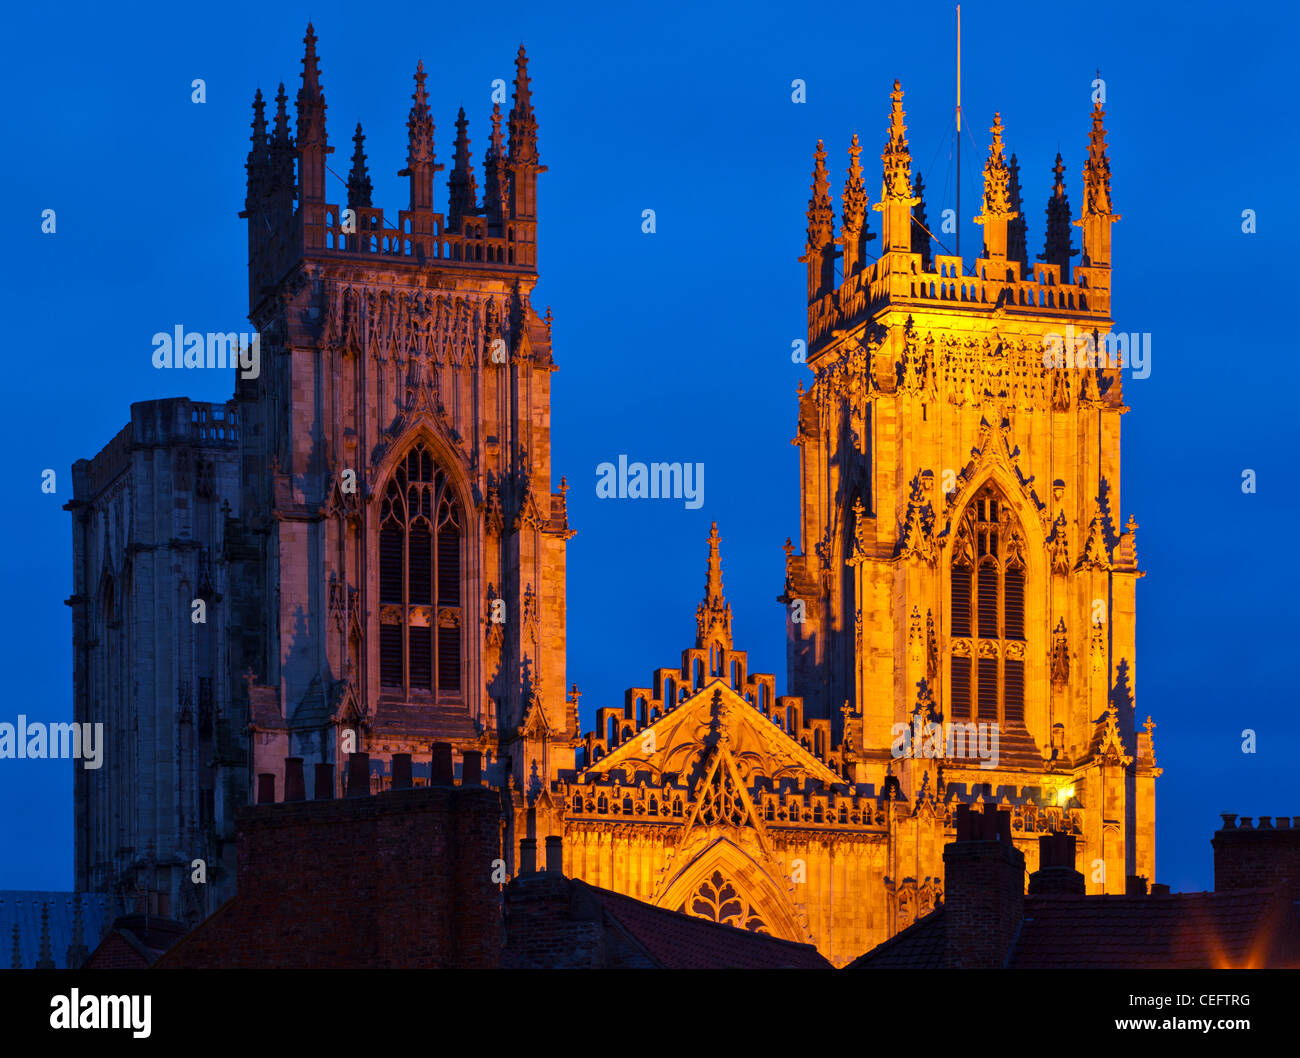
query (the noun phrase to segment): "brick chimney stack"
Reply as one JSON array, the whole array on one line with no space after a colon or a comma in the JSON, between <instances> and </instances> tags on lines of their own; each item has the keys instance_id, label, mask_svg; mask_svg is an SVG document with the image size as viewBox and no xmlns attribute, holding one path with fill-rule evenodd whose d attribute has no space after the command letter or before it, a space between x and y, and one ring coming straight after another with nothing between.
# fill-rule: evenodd
<instances>
[{"instance_id":1,"label":"brick chimney stack","mask_svg":"<svg viewBox=\"0 0 1300 1058\"><path fill-rule=\"evenodd\" d=\"M1213 837L1215 880L1215 892L1251 888L1271 888L1286 882L1293 901L1300 900L1300 815L1293 820L1286 816L1259 816L1257 824L1252 824L1252 818L1223 813L1223 826Z\"/></svg>"},{"instance_id":2,"label":"brick chimney stack","mask_svg":"<svg viewBox=\"0 0 1300 1058\"><path fill-rule=\"evenodd\" d=\"M982 813L973 813L968 805L959 805L956 812L957 838L944 849L945 879L944 921L946 968L1003 968L1023 919L1025 857L1011 842L1009 814L988 805Z\"/></svg>"},{"instance_id":3,"label":"brick chimney stack","mask_svg":"<svg viewBox=\"0 0 1300 1058\"><path fill-rule=\"evenodd\" d=\"M563 874L563 839L559 836L548 836L545 840L545 869L548 874Z\"/></svg>"},{"instance_id":4,"label":"brick chimney stack","mask_svg":"<svg viewBox=\"0 0 1300 1058\"><path fill-rule=\"evenodd\" d=\"M454 786L454 773L453 746L447 742L435 742L432 747L430 786Z\"/></svg>"},{"instance_id":5,"label":"brick chimney stack","mask_svg":"<svg viewBox=\"0 0 1300 1058\"><path fill-rule=\"evenodd\" d=\"M305 800L304 757L286 757L285 766L285 787L284 800L288 802Z\"/></svg>"},{"instance_id":6,"label":"brick chimney stack","mask_svg":"<svg viewBox=\"0 0 1300 1058\"><path fill-rule=\"evenodd\" d=\"M530 875L536 873L537 848L537 842L535 838L522 838L520 844L520 862L519 875Z\"/></svg>"},{"instance_id":7,"label":"brick chimney stack","mask_svg":"<svg viewBox=\"0 0 1300 1058\"><path fill-rule=\"evenodd\" d=\"M1076 838L1073 834L1054 833L1039 836L1039 870L1030 875L1028 890L1030 895L1049 894L1067 894L1082 895L1086 893L1086 883L1083 875L1075 868Z\"/></svg>"},{"instance_id":8,"label":"brick chimney stack","mask_svg":"<svg viewBox=\"0 0 1300 1058\"><path fill-rule=\"evenodd\" d=\"M347 787L346 796L351 797L362 797L370 795L369 756L368 752L356 752L349 755L347 774Z\"/></svg>"}]
</instances>

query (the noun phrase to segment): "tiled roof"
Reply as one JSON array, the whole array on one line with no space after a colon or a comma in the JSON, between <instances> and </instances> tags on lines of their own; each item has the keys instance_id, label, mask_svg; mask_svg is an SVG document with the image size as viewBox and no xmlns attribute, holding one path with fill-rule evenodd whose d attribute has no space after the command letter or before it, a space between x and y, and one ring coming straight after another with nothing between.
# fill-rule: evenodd
<instances>
[{"instance_id":1,"label":"tiled roof","mask_svg":"<svg viewBox=\"0 0 1300 1058\"><path fill-rule=\"evenodd\" d=\"M1300 931L1294 909L1279 889L1244 889L1235 891L1133 896L1046 894L1025 897L1024 919L1007 964L1012 969L1144 969L1300 967ZM935 969L944 966L945 923L943 906L849 964L849 969Z\"/></svg>"},{"instance_id":2,"label":"tiled roof","mask_svg":"<svg viewBox=\"0 0 1300 1058\"><path fill-rule=\"evenodd\" d=\"M846 969L938 969L943 967L945 937L943 921L944 908L940 906L891 938L849 963Z\"/></svg>"},{"instance_id":3,"label":"tiled roof","mask_svg":"<svg viewBox=\"0 0 1300 1058\"><path fill-rule=\"evenodd\" d=\"M1270 960L1270 945L1290 939L1282 935L1293 915L1278 892L1266 889L1245 889L1230 891L1138 896L1035 895L1026 898L1024 923L1008 965L1014 968L1248 968Z\"/></svg>"},{"instance_id":4,"label":"tiled roof","mask_svg":"<svg viewBox=\"0 0 1300 1058\"><path fill-rule=\"evenodd\" d=\"M832 966L812 945L796 943L656 907L633 898L591 886L579 881L572 881L601 903L606 913L663 969L828 969Z\"/></svg>"}]
</instances>

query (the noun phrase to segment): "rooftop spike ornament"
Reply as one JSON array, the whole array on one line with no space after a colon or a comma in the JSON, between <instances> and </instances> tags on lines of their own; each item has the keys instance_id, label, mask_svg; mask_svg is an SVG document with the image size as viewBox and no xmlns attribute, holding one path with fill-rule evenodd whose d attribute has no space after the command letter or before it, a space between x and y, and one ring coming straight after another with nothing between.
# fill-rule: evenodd
<instances>
[{"instance_id":1,"label":"rooftop spike ornament","mask_svg":"<svg viewBox=\"0 0 1300 1058\"><path fill-rule=\"evenodd\" d=\"M425 86L426 74L421 59L414 74L415 90L412 95L412 105L408 118L408 152L407 167L399 172L399 176L410 177L410 208L412 212L433 210L432 185L433 174L443 168L435 164L434 136L435 126L432 118Z\"/></svg>"},{"instance_id":2,"label":"rooftop spike ornament","mask_svg":"<svg viewBox=\"0 0 1300 1058\"><path fill-rule=\"evenodd\" d=\"M537 126L531 100L530 80L527 69L528 61L524 47L521 43L517 55L513 105L509 118L509 159L512 165L536 165L539 160L537 146Z\"/></svg>"},{"instance_id":3,"label":"rooftop spike ornament","mask_svg":"<svg viewBox=\"0 0 1300 1058\"><path fill-rule=\"evenodd\" d=\"M842 217L843 274L846 278L861 270L865 259L865 243L876 237L867 230L866 221L868 200L859 157L861 150L858 137L854 132L848 151L850 161L845 187L842 197L843 208Z\"/></svg>"},{"instance_id":4,"label":"rooftop spike ornament","mask_svg":"<svg viewBox=\"0 0 1300 1058\"><path fill-rule=\"evenodd\" d=\"M807 233L805 253L799 260L807 265L808 299L810 303L830 292L834 284L834 220L825 161L827 157L823 142L819 139L815 150L811 189L812 193L807 210Z\"/></svg>"},{"instance_id":5,"label":"rooftop spike ornament","mask_svg":"<svg viewBox=\"0 0 1300 1058\"><path fill-rule=\"evenodd\" d=\"M488 150L485 156L485 175L486 181L484 209L492 225L501 225L508 202L508 176L502 127L502 116L499 104L494 104L491 120L492 127Z\"/></svg>"},{"instance_id":6,"label":"rooftop spike ornament","mask_svg":"<svg viewBox=\"0 0 1300 1058\"><path fill-rule=\"evenodd\" d=\"M448 180L449 196L449 228L456 231L462 230L462 218L477 213L477 185L471 162L470 142L467 133L468 122L461 106L456 123L457 131L452 170Z\"/></svg>"},{"instance_id":7,"label":"rooftop spike ornament","mask_svg":"<svg viewBox=\"0 0 1300 1058\"><path fill-rule=\"evenodd\" d=\"M723 594L720 557L720 541L716 522L713 522L708 540L709 544L709 555L704 598L697 610L697 648L702 649L719 643L724 650L732 650L731 609Z\"/></svg>"},{"instance_id":8,"label":"rooftop spike ornament","mask_svg":"<svg viewBox=\"0 0 1300 1058\"><path fill-rule=\"evenodd\" d=\"M537 141L537 123L532 104L527 54L522 43L517 54L513 105L508 119L509 139L507 164L508 176L508 212L514 224L515 238L519 244L516 253L524 256L520 263L535 265L535 239L538 216L537 189L537 175L546 171L546 167L539 164Z\"/></svg>"},{"instance_id":9,"label":"rooftop spike ornament","mask_svg":"<svg viewBox=\"0 0 1300 1058\"><path fill-rule=\"evenodd\" d=\"M247 179L247 189L244 216L248 216L260 210L264 197L268 193L270 184L270 159L264 99L260 87L256 92L253 103L254 115L250 140L251 144L246 163Z\"/></svg>"},{"instance_id":10,"label":"rooftop spike ornament","mask_svg":"<svg viewBox=\"0 0 1300 1058\"><path fill-rule=\"evenodd\" d=\"M1007 258L1011 222L1020 215L1012 208L1010 185L1010 170L1004 155L1003 132L1000 113L995 113L995 121L991 127L992 139L984 169L983 211L974 221L984 226L984 249L982 258L1000 261Z\"/></svg>"},{"instance_id":11,"label":"rooftop spike ornament","mask_svg":"<svg viewBox=\"0 0 1300 1058\"><path fill-rule=\"evenodd\" d=\"M1065 167L1059 151L1055 158L1053 191L1046 206L1046 230L1044 252L1038 255L1039 260L1059 267L1061 271L1061 282L1070 283L1070 258L1078 254L1078 249L1072 248L1071 215L1064 180Z\"/></svg>"},{"instance_id":12,"label":"rooftop spike ornament","mask_svg":"<svg viewBox=\"0 0 1300 1058\"><path fill-rule=\"evenodd\" d=\"M903 94L900 81L895 79L891 97L891 110L886 145L882 155L882 198L873 208L882 212L882 248L884 252L911 252L912 242L910 209L914 202L912 190L911 158L906 137L905 113L902 106Z\"/></svg>"},{"instance_id":13,"label":"rooftop spike ornament","mask_svg":"<svg viewBox=\"0 0 1300 1058\"><path fill-rule=\"evenodd\" d=\"M326 105L321 85L319 63L316 51L317 38L310 22L304 40L305 46L302 80L296 103L297 113L296 144L299 155L299 191L302 202L325 203L325 156L333 152L327 143L325 113Z\"/></svg>"},{"instance_id":14,"label":"rooftop spike ornament","mask_svg":"<svg viewBox=\"0 0 1300 1058\"><path fill-rule=\"evenodd\" d=\"M372 186L368 173L366 156L364 152L364 143L365 139L361 123L358 121L354 135L354 153L352 159L352 166L348 181L348 208L355 210L361 208L370 208L372 204Z\"/></svg>"},{"instance_id":15,"label":"rooftop spike ornament","mask_svg":"<svg viewBox=\"0 0 1300 1058\"><path fill-rule=\"evenodd\" d=\"M912 252L922 255L922 271L929 272L932 268L932 260L931 237L924 199L924 184L922 176L918 171L915 177L913 188L914 205L912 211Z\"/></svg>"},{"instance_id":16,"label":"rooftop spike ornament","mask_svg":"<svg viewBox=\"0 0 1300 1058\"><path fill-rule=\"evenodd\" d=\"M1084 168L1084 203L1081 218L1074 223L1083 228L1082 266L1109 268L1111 256L1111 242L1110 225L1122 218L1113 212L1110 181L1110 166L1106 151L1106 132L1104 126L1104 110L1099 102L1093 106L1087 159Z\"/></svg>"}]
</instances>

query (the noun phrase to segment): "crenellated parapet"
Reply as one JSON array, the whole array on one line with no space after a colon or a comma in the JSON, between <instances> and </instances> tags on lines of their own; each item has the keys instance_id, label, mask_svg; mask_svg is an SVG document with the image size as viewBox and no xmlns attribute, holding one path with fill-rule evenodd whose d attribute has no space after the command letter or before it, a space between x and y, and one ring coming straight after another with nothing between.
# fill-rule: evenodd
<instances>
[{"instance_id":1,"label":"crenellated parapet","mask_svg":"<svg viewBox=\"0 0 1300 1058\"><path fill-rule=\"evenodd\" d=\"M522 46L517 57L514 102L509 118L509 145L502 140L500 111L494 111L492 134L484 172L486 195L480 204L475 176L470 167L468 124L462 109L458 117L447 213L435 208L434 180L445 167L436 163L434 122L422 62L417 67L408 127L408 156L400 175L410 178L410 208L398 211L396 221L372 205L361 130L358 124L351 172L338 197L331 192L326 157L335 150L328 142L325 117L326 107L314 31L309 24L294 137L290 136L285 92L281 84L273 127L268 130L261 91L255 97L245 208L239 215L249 221L250 308L252 312L291 269L305 260L363 262L413 270L471 269L512 283L518 277L530 288L537 274L537 175L547 170L538 161L537 124L532 105L526 56Z\"/></svg>"}]
</instances>

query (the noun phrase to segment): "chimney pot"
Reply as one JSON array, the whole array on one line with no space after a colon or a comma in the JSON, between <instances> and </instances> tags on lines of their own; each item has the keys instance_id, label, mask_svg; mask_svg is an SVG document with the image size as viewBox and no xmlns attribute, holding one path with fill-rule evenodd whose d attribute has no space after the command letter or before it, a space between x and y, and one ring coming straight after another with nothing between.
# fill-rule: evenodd
<instances>
[{"instance_id":1,"label":"chimney pot","mask_svg":"<svg viewBox=\"0 0 1300 1058\"><path fill-rule=\"evenodd\" d=\"M257 779L257 804L275 804L275 775L271 773L259 773Z\"/></svg>"},{"instance_id":2,"label":"chimney pot","mask_svg":"<svg viewBox=\"0 0 1300 1058\"><path fill-rule=\"evenodd\" d=\"M1082 874L1075 869L1076 840L1073 834L1055 832L1039 836L1039 870L1030 875L1028 889L1030 895L1049 894L1065 894L1084 895L1086 891L1086 882Z\"/></svg>"},{"instance_id":3,"label":"chimney pot","mask_svg":"<svg viewBox=\"0 0 1300 1058\"><path fill-rule=\"evenodd\" d=\"M536 874L536 864L537 842L535 838L523 838L520 844L520 874Z\"/></svg>"},{"instance_id":4,"label":"chimney pot","mask_svg":"<svg viewBox=\"0 0 1300 1058\"><path fill-rule=\"evenodd\" d=\"M545 840L545 860L547 873L563 874L563 845L561 836L548 836Z\"/></svg>"},{"instance_id":5,"label":"chimney pot","mask_svg":"<svg viewBox=\"0 0 1300 1058\"><path fill-rule=\"evenodd\" d=\"M1039 836L1039 869L1051 867L1064 867L1075 870L1076 848L1076 837L1071 834L1056 832Z\"/></svg>"},{"instance_id":6,"label":"chimney pot","mask_svg":"<svg viewBox=\"0 0 1300 1058\"><path fill-rule=\"evenodd\" d=\"M993 836L1004 845L1012 845L1010 812L993 809L996 831ZM992 806L986 806L985 811L986 817Z\"/></svg>"},{"instance_id":7,"label":"chimney pot","mask_svg":"<svg viewBox=\"0 0 1300 1058\"><path fill-rule=\"evenodd\" d=\"M434 742L432 748L430 786L449 786L454 784L454 774L452 750L451 744L447 742Z\"/></svg>"},{"instance_id":8,"label":"chimney pot","mask_svg":"<svg viewBox=\"0 0 1300 1058\"><path fill-rule=\"evenodd\" d=\"M314 799L334 799L334 764L326 762L327 763L316 763L314 773Z\"/></svg>"},{"instance_id":9,"label":"chimney pot","mask_svg":"<svg viewBox=\"0 0 1300 1058\"><path fill-rule=\"evenodd\" d=\"M285 782L284 801L289 802L303 801L306 797L305 790L304 759L300 757L286 757L285 766Z\"/></svg>"},{"instance_id":10,"label":"chimney pot","mask_svg":"<svg viewBox=\"0 0 1300 1058\"><path fill-rule=\"evenodd\" d=\"M369 796L370 792L369 759L369 752L356 752L349 755L347 777L347 797L360 797Z\"/></svg>"},{"instance_id":11,"label":"chimney pot","mask_svg":"<svg viewBox=\"0 0 1300 1058\"><path fill-rule=\"evenodd\" d=\"M481 786L482 778L482 751L467 751L463 754L462 769L462 786Z\"/></svg>"},{"instance_id":12,"label":"chimney pot","mask_svg":"<svg viewBox=\"0 0 1300 1058\"><path fill-rule=\"evenodd\" d=\"M972 840L972 815L970 805L964 803L958 805L955 812L956 830L956 841L963 842Z\"/></svg>"},{"instance_id":13,"label":"chimney pot","mask_svg":"<svg viewBox=\"0 0 1300 1058\"><path fill-rule=\"evenodd\" d=\"M397 790L406 790L412 788L412 759L410 753L395 753L392 758L391 767L392 789Z\"/></svg>"}]
</instances>

